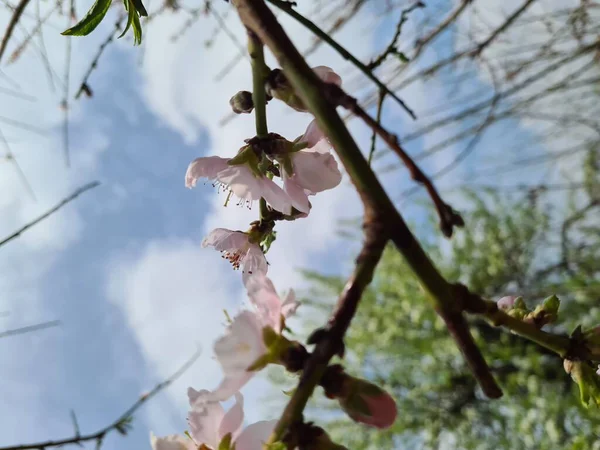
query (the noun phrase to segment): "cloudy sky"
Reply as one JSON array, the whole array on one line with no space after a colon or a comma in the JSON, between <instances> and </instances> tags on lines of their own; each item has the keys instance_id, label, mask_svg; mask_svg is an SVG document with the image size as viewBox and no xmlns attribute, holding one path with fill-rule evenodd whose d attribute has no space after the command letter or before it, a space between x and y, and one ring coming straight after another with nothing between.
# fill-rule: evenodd
<instances>
[{"instance_id":1,"label":"cloudy sky","mask_svg":"<svg viewBox=\"0 0 600 450\"><path fill-rule=\"evenodd\" d=\"M170 38L181 29L187 17L167 12L146 26L143 48L132 48L130 36L108 47L90 81L95 97L70 103L70 168L65 163L62 135L63 76L66 39L57 33L66 27L66 17L55 16L47 22L44 44L56 75L51 83L39 56L39 39L12 66L3 61L0 87L35 97L34 101L0 91L0 130L9 143L34 193L29 192L11 160L0 160L0 238L21 227L84 183L99 179L101 185L0 250L0 331L60 318L62 326L0 340L0 446L67 437L73 433L70 411L75 411L82 432L92 432L111 422L140 395L178 369L200 346L203 355L185 375L135 416L134 429L127 439L111 434L105 444L107 449L147 448L149 429L160 435L185 430L186 387L209 388L217 386L220 372L212 357L211 344L224 327L223 308L234 314L244 303L241 279L214 251L199 247L204 234L217 226L244 230L258 211L223 205L225 198L208 184L187 191L182 180L189 161L201 155L232 155L253 132L253 116L238 117L223 127L219 122L229 114L228 99L237 91L251 88L249 64L243 57L231 72L215 81L215 75L240 52L223 32L205 46L215 29L215 19L207 16L175 42ZM278 290L302 289L303 281L298 269L309 268L334 273L349 273L353 247L338 236L338 221L360 217L361 207L346 178L340 187L316 197L310 217L301 222L278 224L278 238L268 256L272 278ZM386 46L397 17L381 20L367 7L337 38L363 60ZM117 14L113 11L91 37L72 39L71 98L100 43L109 35ZM291 139L301 135L311 118L271 102L268 109L270 129ZM418 114L452 94L442 82L430 80L402 93ZM256 380L245 388L249 421L277 417L278 411L265 410L260 401L270 388L264 380ZM323 46L309 58L310 65L329 65L344 75L351 70L349 64ZM385 123L401 136L417 126L389 102L385 112ZM382 178L394 195L412 184L402 170ZM422 164L430 173L447 163L458 150L453 147ZM456 130L446 129L410 143L413 154ZM441 185L455 185L469 178L475 160L442 180ZM310 43L310 36L293 23L283 20L295 41L303 49ZM412 224L424 220L423 206L404 204L403 211ZM370 137L367 130L352 121L351 131L366 150ZM244 34L232 13L226 24L244 45ZM482 142L489 147L488 158L495 158L499 135L493 135ZM6 120L24 121L40 131L24 130ZM512 134L527 137L528 130L510 123ZM1 9L0 30L8 21L8 11ZM445 52L453 42L442 42L435 50ZM87 9L89 2L78 2L79 12ZM229 5L223 3L218 10L225 15ZM432 2L434 9L446 2ZM358 88L369 83L359 79ZM15 34L19 43L24 33Z\"/></svg>"}]
</instances>

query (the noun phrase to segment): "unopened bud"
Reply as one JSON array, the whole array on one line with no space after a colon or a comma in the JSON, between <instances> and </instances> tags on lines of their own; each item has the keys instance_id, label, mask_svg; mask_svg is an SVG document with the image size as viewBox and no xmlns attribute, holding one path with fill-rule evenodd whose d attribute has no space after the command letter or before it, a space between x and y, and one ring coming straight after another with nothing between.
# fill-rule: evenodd
<instances>
[{"instance_id":1,"label":"unopened bud","mask_svg":"<svg viewBox=\"0 0 600 450\"><path fill-rule=\"evenodd\" d=\"M296 94L293 88L285 75L281 69L273 69L267 77L265 84L265 89L267 94L272 97L282 101L297 111L304 112L308 110L300 98Z\"/></svg>"},{"instance_id":2,"label":"unopened bud","mask_svg":"<svg viewBox=\"0 0 600 450\"><path fill-rule=\"evenodd\" d=\"M338 401L343 410L355 421L371 426L382 429L389 428L395 421L397 414L397 408L395 400L386 392L377 386L365 380L347 376L344 380L341 394L338 398Z\"/></svg>"},{"instance_id":3,"label":"unopened bud","mask_svg":"<svg viewBox=\"0 0 600 450\"><path fill-rule=\"evenodd\" d=\"M584 361L578 361L564 360L564 366L565 370L571 377L578 386L580 391L580 399L583 406L587 408L591 405L595 405L600 407L600 377L599 377L595 367Z\"/></svg>"},{"instance_id":4,"label":"unopened bud","mask_svg":"<svg viewBox=\"0 0 600 450\"><path fill-rule=\"evenodd\" d=\"M254 108L252 93L245 91L240 91L231 98L229 102L232 109L234 113L239 114L248 114L252 112Z\"/></svg>"},{"instance_id":5,"label":"unopened bud","mask_svg":"<svg viewBox=\"0 0 600 450\"><path fill-rule=\"evenodd\" d=\"M499 309L507 310L512 309L514 305L516 300L519 297L515 296L506 296L501 298L497 301L497 305Z\"/></svg>"}]
</instances>

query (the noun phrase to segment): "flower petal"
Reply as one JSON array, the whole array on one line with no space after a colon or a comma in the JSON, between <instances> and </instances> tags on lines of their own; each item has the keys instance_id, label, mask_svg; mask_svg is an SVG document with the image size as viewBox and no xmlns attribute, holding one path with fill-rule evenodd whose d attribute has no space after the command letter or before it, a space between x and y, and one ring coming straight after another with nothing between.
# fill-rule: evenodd
<instances>
[{"instance_id":1,"label":"flower petal","mask_svg":"<svg viewBox=\"0 0 600 450\"><path fill-rule=\"evenodd\" d=\"M227 163L229 159L215 156L205 157L198 158L191 162L186 172L185 179L185 185L189 188L195 187L198 179L201 178L215 179L219 172L229 167Z\"/></svg>"},{"instance_id":2,"label":"flower petal","mask_svg":"<svg viewBox=\"0 0 600 450\"><path fill-rule=\"evenodd\" d=\"M268 265L264 254L261 248L256 244L249 244L247 252L242 261L243 267L243 273L249 275L262 274L266 274L268 270Z\"/></svg>"},{"instance_id":3,"label":"flower petal","mask_svg":"<svg viewBox=\"0 0 600 450\"><path fill-rule=\"evenodd\" d=\"M298 140L307 143L309 148L314 147L320 141L326 139L325 134L321 130L318 125L315 118L309 124L303 136Z\"/></svg>"},{"instance_id":4,"label":"flower petal","mask_svg":"<svg viewBox=\"0 0 600 450\"><path fill-rule=\"evenodd\" d=\"M289 196L273 181L265 177L260 180L261 188L261 195L272 208L287 215L291 214L292 202Z\"/></svg>"},{"instance_id":5,"label":"flower petal","mask_svg":"<svg viewBox=\"0 0 600 450\"><path fill-rule=\"evenodd\" d=\"M236 403L226 413L221 422L218 433L221 441L226 434L231 433L234 442L241 430L244 417L243 405L244 405L243 397L238 391L235 395Z\"/></svg>"},{"instance_id":6,"label":"flower petal","mask_svg":"<svg viewBox=\"0 0 600 450\"><path fill-rule=\"evenodd\" d=\"M262 195L261 190L262 187L260 181L262 179L255 176L247 165L242 164L240 165L230 166L218 173L217 180L224 184L227 184L236 197L252 202L260 199Z\"/></svg>"},{"instance_id":7,"label":"flower petal","mask_svg":"<svg viewBox=\"0 0 600 450\"><path fill-rule=\"evenodd\" d=\"M336 86L341 86L342 82L341 77L329 67L325 66L318 66L311 69L317 74L317 75L321 80L327 83L332 83L338 85Z\"/></svg>"},{"instance_id":8,"label":"flower petal","mask_svg":"<svg viewBox=\"0 0 600 450\"><path fill-rule=\"evenodd\" d=\"M247 281L246 286L250 302L257 308L263 326L271 326L275 331L280 332L281 324L281 309L282 303L271 280L265 276L257 276L251 278Z\"/></svg>"},{"instance_id":9,"label":"flower petal","mask_svg":"<svg viewBox=\"0 0 600 450\"><path fill-rule=\"evenodd\" d=\"M284 190L290 198L292 202L292 206L298 210L308 215L311 207L309 202L308 197L304 189L297 184L294 177L290 177L283 171Z\"/></svg>"},{"instance_id":10,"label":"flower petal","mask_svg":"<svg viewBox=\"0 0 600 450\"><path fill-rule=\"evenodd\" d=\"M217 340L214 345L215 356L221 365L226 377L236 377L246 372L249 366L265 353L266 349L262 336L262 327L258 316L254 313L250 311L244 311L234 318L233 322L228 328L226 334Z\"/></svg>"},{"instance_id":11,"label":"flower petal","mask_svg":"<svg viewBox=\"0 0 600 450\"><path fill-rule=\"evenodd\" d=\"M293 154L292 158L294 169L294 177L297 184L312 193L316 193L336 187L341 181L342 176L334 157L328 153L323 153L300 151Z\"/></svg>"},{"instance_id":12,"label":"flower petal","mask_svg":"<svg viewBox=\"0 0 600 450\"><path fill-rule=\"evenodd\" d=\"M188 437L179 435L171 435L163 437L156 437L151 431L150 436L151 446L153 450L195 450L196 448L193 441L191 441Z\"/></svg>"},{"instance_id":13,"label":"flower petal","mask_svg":"<svg viewBox=\"0 0 600 450\"><path fill-rule=\"evenodd\" d=\"M220 403L206 401L207 396L210 395L210 391L203 390L198 392L201 396L194 403L188 415L188 421L190 429L190 433L194 440L198 445L205 444L210 447L217 448L220 441L219 434L219 427L225 415L224 409Z\"/></svg>"},{"instance_id":14,"label":"flower petal","mask_svg":"<svg viewBox=\"0 0 600 450\"><path fill-rule=\"evenodd\" d=\"M221 382L218 387L211 392L208 396L208 401L225 401L237 392L254 376L254 372L246 371L236 376L226 376Z\"/></svg>"},{"instance_id":15,"label":"flower petal","mask_svg":"<svg viewBox=\"0 0 600 450\"><path fill-rule=\"evenodd\" d=\"M281 310L281 314L286 318L290 317L290 316L294 315L297 309L301 304L296 298L294 290L290 289L282 303Z\"/></svg>"},{"instance_id":16,"label":"flower petal","mask_svg":"<svg viewBox=\"0 0 600 450\"><path fill-rule=\"evenodd\" d=\"M235 446L236 450L263 450L263 444L267 442L278 420L272 420L270 421L259 421L248 426L244 429L235 442Z\"/></svg>"},{"instance_id":17,"label":"flower petal","mask_svg":"<svg viewBox=\"0 0 600 450\"><path fill-rule=\"evenodd\" d=\"M246 233L239 231L234 231L222 228L217 228L209 233L202 242L202 247L212 246L219 251L235 251L242 248L248 244L248 236Z\"/></svg>"}]
</instances>

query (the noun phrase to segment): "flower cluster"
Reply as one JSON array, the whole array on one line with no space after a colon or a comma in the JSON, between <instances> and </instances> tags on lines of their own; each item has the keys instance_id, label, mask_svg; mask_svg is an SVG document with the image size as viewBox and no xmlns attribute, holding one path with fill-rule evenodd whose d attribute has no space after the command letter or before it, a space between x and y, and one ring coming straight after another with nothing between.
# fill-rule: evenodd
<instances>
[{"instance_id":1,"label":"flower cluster","mask_svg":"<svg viewBox=\"0 0 600 450\"><path fill-rule=\"evenodd\" d=\"M211 391L188 388L190 410L188 416L189 431L184 435L175 435L162 438L151 437L153 450L261 450L275 426L275 421L261 421L243 428L243 398L239 391L257 371L269 364L280 364L291 370L301 370L302 361L290 366L290 357L300 347L305 357L307 352L299 343L288 340L283 334L286 319L295 313L299 305L292 289L281 299L268 275L268 265L265 255L275 238L274 227L277 220L296 220L307 216L311 210L310 197L339 185L342 177L328 140L313 119L302 135L291 142L275 133L248 139L232 158L212 156L196 158L189 166L185 176L185 185L191 189L202 179L211 180L214 186L236 197L239 205L251 206L256 201L260 201L260 216L246 232L218 228L209 233L202 242L203 247L214 247L236 270L241 269L243 282L251 308L242 311L230 319L225 331L214 343L213 351L223 373L222 381ZM395 418L395 403L381 390L365 382L345 376L342 389L334 396L353 419L378 427L389 427ZM267 79L265 88L269 95L285 102L298 111L306 111L301 101L287 83L282 73L276 68ZM250 112L255 106L246 92L231 99L235 112ZM342 84L340 77L329 68L321 66L313 70L326 83ZM328 443L327 435L313 427L311 432L320 443ZM235 403L226 413L221 403L235 397ZM384 419L375 417L377 408L386 410ZM330 443L321 448L341 448Z\"/></svg>"}]
</instances>

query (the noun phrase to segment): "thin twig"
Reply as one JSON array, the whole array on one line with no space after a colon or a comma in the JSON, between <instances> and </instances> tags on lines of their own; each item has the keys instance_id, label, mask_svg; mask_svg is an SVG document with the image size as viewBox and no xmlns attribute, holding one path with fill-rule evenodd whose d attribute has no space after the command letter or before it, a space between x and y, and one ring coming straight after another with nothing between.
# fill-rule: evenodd
<instances>
[{"instance_id":1,"label":"thin twig","mask_svg":"<svg viewBox=\"0 0 600 450\"><path fill-rule=\"evenodd\" d=\"M65 162L66 167L70 167L69 130L69 117L70 101L69 97L70 79L72 37L67 35L65 44L66 46L65 58L64 81L63 99L61 103L63 111L63 146ZM75 11L74 0L70 0L70 8L67 21L67 29L75 19Z\"/></svg>"},{"instance_id":2,"label":"thin twig","mask_svg":"<svg viewBox=\"0 0 600 450\"><path fill-rule=\"evenodd\" d=\"M116 431L122 434L126 434L133 414L145 403L157 394L169 386L185 372L186 372L201 354L199 349L185 364L170 377L155 386L151 391L140 396L138 400L112 423L94 433L83 435L74 434L75 436L59 440L20 445L5 447L0 447L0 450L36 450L75 444L80 445L84 442L92 441L96 441L98 447L109 433Z\"/></svg>"},{"instance_id":3,"label":"thin twig","mask_svg":"<svg viewBox=\"0 0 600 450\"><path fill-rule=\"evenodd\" d=\"M385 141L388 146L397 154L409 171L412 179L425 187L434 204L440 219L440 227L443 233L447 237L451 237L455 226L460 227L464 226L464 221L458 212L454 210L451 206L444 202L431 181L417 165L399 143L397 136L387 131L379 122L375 120L359 106L357 100L353 97L345 93L342 89L335 85L329 84L326 88L331 92L330 97L335 103L340 105L355 114L359 118Z\"/></svg>"},{"instance_id":4,"label":"thin twig","mask_svg":"<svg viewBox=\"0 0 600 450\"><path fill-rule=\"evenodd\" d=\"M425 3L418 1L402 11L400 19L396 26L396 29L393 37L386 49L368 65L368 69L373 70L380 66L385 61L388 56L392 54L404 56L397 48L397 42L401 34L404 23L408 20L408 14L418 8L425 8Z\"/></svg>"},{"instance_id":5,"label":"thin twig","mask_svg":"<svg viewBox=\"0 0 600 450\"><path fill-rule=\"evenodd\" d=\"M93 97L93 92L89 84L89 78L94 70L96 69L99 61L106 47L112 42L114 38L121 29L122 23L126 17L125 14L121 14L115 23L114 28L109 35L100 45L95 56L83 77L83 79L75 96L77 100L83 93L88 97Z\"/></svg>"},{"instance_id":6,"label":"thin twig","mask_svg":"<svg viewBox=\"0 0 600 450\"><path fill-rule=\"evenodd\" d=\"M6 155L5 157L8 161L13 163L18 175L26 189L31 196L34 201L38 201L37 200L35 193L30 183L21 167L0 127L0 141L4 146L6 151Z\"/></svg>"},{"instance_id":7,"label":"thin twig","mask_svg":"<svg viewBox=\"0 0 600 450\"><path fill-rule=\"evenodd\" d=\"M490 34L487 39L478 45L476 49L472 52L472 56L479 56L485 49L493 40L510 26L521 14L527 10L527 8L536 0L526 0L513 14L506 19L504 23Z\"/></svg>"},{"instance_id":8,"label":"thin twig","mask_svg":"<svg viewBox=\"0 0 600 450\"><path fill-rule=\"evenodd\" d=\"M12 16L9 22L2 40L0 43L0 62L14 30L30 0L20 0L15 8Z\"/></svg>"},{"instance_id":9,"label":"thin twig","mask_svg":"<svg viewBox=\"0 0 600 450\"><path fill-rule=\"evenodd\" d=\"M32 125L16 120L6 117L0 115L0 121L8 124L14 127L24 129L28 131L33 132L40 135L45 135L46 131L42 129Z\"/></svg>"},{"instance_id":10,"label":"thin twig","mask_svg":"<svg viewBox=\"0 0 600 450\"><path fill-rule=\"evenodd\" d=\"M345 59L349 61L357 67L360 71L377 85L379 89L382 89L394 99L413 119L417 119L414 111L406 105L404 101L399 98L390 88L380 81L371 70L337 42L321 29L314 23L293 9L291 4L281 0L266 0L289 15L326 42Z\"/></svg>"},{"instance_id":11,"label":"thin twig","mask_svg":"<svg viewBox=\"0 0 600 450\"><path fill-rule=\"evenodd\" d=\"M8 88L0 87L0 93L11 96L17 98L29 101L35 101L38 100L34 97L30 95L14 90Z\"/></svg>"},{"instance_id":12,"label":"thin twig","mask_svg":"<svg viewBox=\"0 0 600 450\"><path fill-rule=\"evenodd\" d=\"M59 320L55 320L53 321L44 322L38 324L0 332L0 338L24 334L27 333L44 329L59 326L62 322Z\"/></svg>"},{"instance_id":13,"label":"thin twig","mask_svg":"<svg viewBox=\"0 0 600 450\"><path fill-rule=\"evenodd\" d=\"M377 124L381 124L381 118L384 100L386 95L385 91L381 90L379 92L379 97L377 106L376 119ZM371 165L375 150L377 138L377 134L375 130L372 130L371 141L371 145L369 153L368 160L369 165Z\"/></svg>"},{"instance_id":14,"label":"thin twig","mask_svg":"<svg viewBox=\"0 0 600 450\"><path fill-rule=\"evenodd\" d=\"M70 202L76 199L80 195L85 192L100 185L101 182L95 181L81 187L69 196L65 198L52 208L31 222L25 225L18 230L7 237L0 241L0 247L6 244L19 236L30 228L42 221L57 211Z\"/></svg>"}]
</instances>

